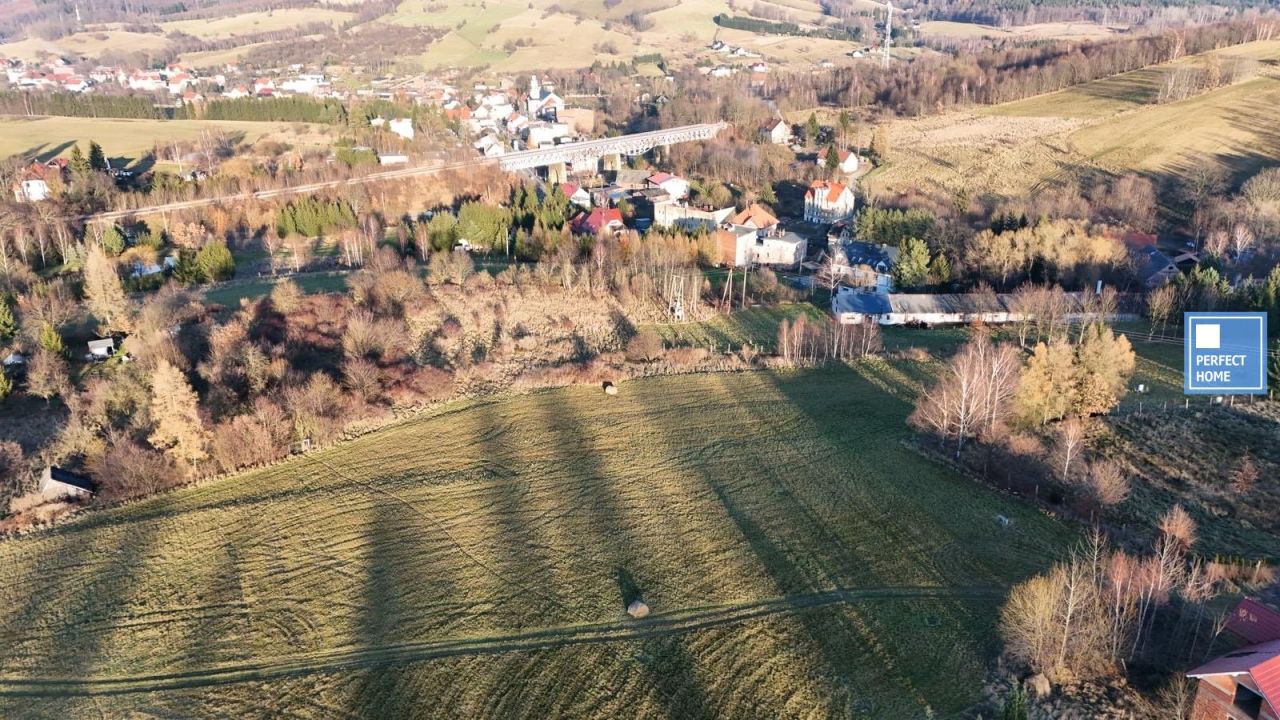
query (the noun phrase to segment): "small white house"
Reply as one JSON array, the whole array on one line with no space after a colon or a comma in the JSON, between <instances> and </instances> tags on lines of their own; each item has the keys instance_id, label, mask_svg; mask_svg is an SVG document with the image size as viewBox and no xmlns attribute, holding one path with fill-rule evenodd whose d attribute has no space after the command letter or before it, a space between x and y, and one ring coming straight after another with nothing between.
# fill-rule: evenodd
<instances>
[{"instance_id":1,"label":"small white house","mask_svg":"<svg viewBox=\"0 0 1280 720\"><path fill-rule=\"evenodd\" d=\"M850 151L846 150L836 150L838 159L836 169L840 172L846 174L851 174L857 171L860 161L858 156ZM819 152L816 160L816 164L823 168L827 167L827 156L831 151L831 147Z\"/></svg>"},{"instance_id":2,"label":"small white house","mask_svg":"<svg viewBox=\"0 0 1280 720\"><path fill-rule=\"evenodd\" d=\"M415 134L412 118L396 118L388 121L387 126L390 131L406 140L414 140Z\"/></svg>"},{"instance_id":3,"label":"small white house","mask_svg":"<svg viewBox=\"0 0 1280 720\"><path fill-rule=\"evenodd\" d=\"M772 144L784 145L790 142L792 138L792 132L789 124L780 118L775 118L762 123L760 130L762 140Z\"/></svg>"},{"instance_id":4,"label":"small white house","mask_svg":"<svg viewBox=\"0 0 1280 720\"><path fill-rule=\"evenodd\" d=\"M558 139L567 137L571 135L571 128L565 124L540 121L530 123L525 129L526 143L530 149L555 144Z\"/></svg>"},{"instance_id":5,"label":"small white house","mask_svg":"<svg viewBox=\"0 0 1280 720\"><path fill-rule=\"evenodd\" d=\"M564 183L560 185L561 192L566 196L570 203L579 207L590 210L592 206L591 194L584 188L572 183Z\"/></svg>"},{"instance_id":6,"label":"small white house","mask_svg":"<svg viewBox=\"0 0 1280 720\"><path fill-rule=\"evenodd\" d=\"M18 202L40 202L46 200L50 197L50 189L46 181L42 179L27 179L13 185L14 198Z\"/></svg>"},{"instance_id":7,"label":"small white house","mask_svg":"<svg viewBox=\"0 0 1280 720\"><path fill-rule=\"evenodd\" d=\"M103 338L105 339L92 340L86 343L89 351L88 355L90 359L103 360L109 358L115 351L114 338Z\"/></svg>"},{"instance_id":8,"label":"small white house","mask_svg":"<svg viewBox=\"0 0 1280 720\"><path fill-rule=\"evenodd\" d=\"M803 262L807 248L807 240L793 232L775 233L759 234L755 247L752 251L752 261L757 264L769 266L786 267L797 267Z\"/></svg>"},{"instance_id":9,"label":"small white house","mask_svg":"<svg viewBox=\"0 0 1280 720\"><path fill-rule=\"evenodd\" d=\"M666 172L658 172L648 177L646 183L649 188L660 189L666 192L668 196L674 200L684 199L688 196L690 188L689 181Z\"/></svg>"}]
</instances>

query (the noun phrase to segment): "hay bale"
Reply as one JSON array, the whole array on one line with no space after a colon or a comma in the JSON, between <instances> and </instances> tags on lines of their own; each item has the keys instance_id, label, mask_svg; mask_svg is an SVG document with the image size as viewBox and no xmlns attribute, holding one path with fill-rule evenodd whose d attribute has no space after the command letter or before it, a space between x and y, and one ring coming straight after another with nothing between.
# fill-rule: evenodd
<instances>
[{"instance_id":1,"label":"hay bale","mask_svg":"<svg viewBox=\"0 0 1280 720\"><path fill-rule=\"evenodd\" d=\"M650 612L649 607L641 599L636 599L629 604L627 608L627 613L632 617L637 619L646 617Z\"/></svg>"},{"instance_id":2,"label":"hay bale","mask_svg":"<svg viewBox=\"0 0 1280 720\"><path fill-rule=\"evenodd\" d=\"M613 382L609 381L604 381L602 385L605 394L612 396L617 394L618 391L616 386Z\"/></svg>"}]
</instances>

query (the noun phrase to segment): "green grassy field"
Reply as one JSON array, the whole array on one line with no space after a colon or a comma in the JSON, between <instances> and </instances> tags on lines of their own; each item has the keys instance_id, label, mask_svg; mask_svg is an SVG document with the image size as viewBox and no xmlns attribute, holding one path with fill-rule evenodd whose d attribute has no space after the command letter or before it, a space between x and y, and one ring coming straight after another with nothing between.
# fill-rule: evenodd
<instances>
[{"instance_id":1,"label":"green grassy field","mask_svg":"<svg viewBox=\"0 0 1280 720\"><path fill-rule=\"evenodd\" d=\"M244 142L251 143L264 138L278 140L296 145L313 145L321 142L322 136L310 133L299 136L294 130L299 124L241 121L166 120L140 120L60 117L24 117L0 116L0 158L20 154L26 157L38 156L43 157L69 153L72 144L79 142L86 151L89 140L97 141L109 157L134 159L152 149L155 144L198 139L205 131L226 132Z\"/></svg>"},{"instance_id":2,"label":"green grassy field","mask_svg":"<svg viewBox=\"0 0 1280 720\"><path fill-rule=\"evenodd\" d=\"M956 717L980 698L981 679L998 652L995 615L1010 584L1046 567L1074 538L1070 530L1036 511L957 476L903 446L909 399L928 371L912 363L873 363L824 371L667 377L624 383L616 398L582 387L456 406L278 466L90 514L55 529L1 543L0 717L189 716L253 717L896 717ZM641 621L625 616L625 604L641 596L654 613ZM1002 529L997 513L1015 520Z\"/></svg>"},{"instance_id":3,"label":"green grassy field","mask_svg":"<svg viewBox=\"0 0 1280 720\"><path fill-rule=\"evenodd\" d=\"M241 299L253 300L269 294L277 281L269 279L240 281L209 289L205 293L205 298L208 303L237 308ZM346 290L346 274L318 273L316 274L303 274L292 278L304 293L341 292Z\"/></svg>"}]
</instances>

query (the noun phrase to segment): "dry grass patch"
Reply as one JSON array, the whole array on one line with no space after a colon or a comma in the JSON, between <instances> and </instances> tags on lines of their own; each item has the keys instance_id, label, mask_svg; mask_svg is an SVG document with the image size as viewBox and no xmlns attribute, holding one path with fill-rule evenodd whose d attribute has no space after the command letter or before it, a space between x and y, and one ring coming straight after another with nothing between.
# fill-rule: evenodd
<instances>
[{"instance_id":1,"label":"dry grass patch","mask_svg":"<svg viewBox=\"0 0 1280 720\"><path fill-rule=\"evenodd\" d=\"M171 21L161 25L164 30L181 32L200 38L222 38L283 30L319 22L336 26L353 18L353 13L317 8L295 8L246 13L222 18Z\"/></svg>"}]
</instances>

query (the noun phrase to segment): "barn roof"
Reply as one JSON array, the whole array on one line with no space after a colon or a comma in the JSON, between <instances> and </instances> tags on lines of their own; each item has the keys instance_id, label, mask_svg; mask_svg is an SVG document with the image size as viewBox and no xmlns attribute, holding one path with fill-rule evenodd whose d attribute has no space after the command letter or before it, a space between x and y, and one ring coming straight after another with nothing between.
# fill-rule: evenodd
<instances>
[{"instance_id":1,"label":"barn roof","mask_svg":"<svg viewBox=\"0 0 1280 720\"><path fill-rule=\"evenodd\" d=\"M1005 312L1007 308L998 295L991 293L968 293L964 294L893 294L888 297L894 313L926 314L989 313Z\"/></svg>"},{"instance_id":2,"label":"barn roof","mask_svg":"<svg viewBox=\"0 0 1280 720\"><path fill-rule=\"evenodd\" d=\"M1280 639L1280 611L1251 598L1243 598L1228 617L1225 629L1249 643L1261 643Z\"/></svg>"}]
</instances>

